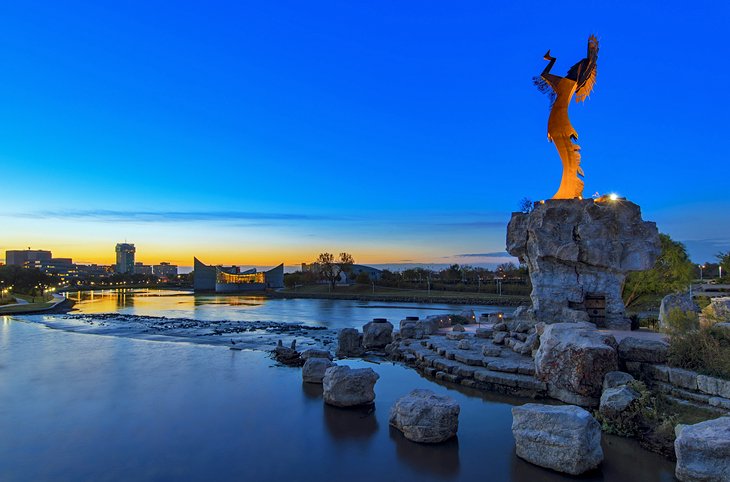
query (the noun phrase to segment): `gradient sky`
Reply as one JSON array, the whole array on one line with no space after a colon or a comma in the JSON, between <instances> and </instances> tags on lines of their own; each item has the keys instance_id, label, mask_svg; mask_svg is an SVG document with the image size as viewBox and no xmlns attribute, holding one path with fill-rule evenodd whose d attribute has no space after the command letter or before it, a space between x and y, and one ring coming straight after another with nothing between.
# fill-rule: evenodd
<instances>
[{"instance_id":1,"label":"gradient sky","mask_svg":"<svg viewBox=\"0 0 730 482\"><path fill-rule=\"evenodd\" d=\"M658 222L659 229L686 243L695 261L711 260L716 252L730 249L730 115L728 31L730 8L726 2L486 2L482 1L236 2L39 2L26 0L2 2L0 15L0 250L34 247L83 262L113 262L115 242L135 242L138 260L190 265L193 254L210 263L265 264L310 262L320 251L350 251L360 263L483 263L502 259L507 221L523 196L539 199L551 196L558 187L562 163L545 136L549 102L530 82L545 66L542 56L549 47L558 59L554 72L561 74L584 56L588 34L595 33L601 40L597 89L586 103L571 105L571 119L580 136L587 194L617 192L642 206L644 218Z\"/></svg>"}]
</instances>

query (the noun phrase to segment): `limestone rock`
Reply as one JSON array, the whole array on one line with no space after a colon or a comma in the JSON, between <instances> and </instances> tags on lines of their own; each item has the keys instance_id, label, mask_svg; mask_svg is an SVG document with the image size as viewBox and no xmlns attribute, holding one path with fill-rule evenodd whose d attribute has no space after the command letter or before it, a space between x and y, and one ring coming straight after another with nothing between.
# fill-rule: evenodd
<instances>
[{"instance_id":1,"label":"limestone rock","mask_svg":"<svg viewBox=\"0 0 730 482\"><path fill-rule=\"evenodd\" d=\"M494 346L484 345L482 349L482 353L484 356L491 357L497 357L501 355L501 349L498 347Z\"/></svg>"},{"instance_id":2,"label":"limestone rock","mask_svg":"<svg viewBox=\"0 0 730 482\"><path fill-rule=\"evenodd\" d=\"M302 369L302 377L304 382L321 384L326 370L335 365L334 363L327 358L319 357L313 357L306 360Z\"/></svg>"},{"instance_id":3,"label":"limestone rock","mask_svg":"<svg viewBox=\"0 0 730 482\"><path fill-rule=\"evenodd\" d=\"M316 349L312 348L303 351L300 356L305 361L311 358L325 358L331 360L333 358L330 352L326 350Z\"/></svg>"},{"instance_id":4,"label":"limestone rock","mask_svg":"<svg viewBox=\"0 0 730 482\"><path fill-rule=\"evenodd\" d=\"M619 357L622 362L630 361L646 363L663 364L667 362L668 352L669 345L666 342L657 340L650 340L632 337L626 337L619 342L618 351Z\"/></svg>"},{"instance_id":5,"label":"limestone rock","mask_svg":"<svg viewBox=\"0 0 730 482\"><path fill-rule=\"evenodd\" d=\"M496 332L509 332L509 329L506 323L502 322L500 322L494 324L493 329Z\"/></svg>"},{"instance_id":6,"label":"limestone rock","mask_svg":"<svg viewBox=\"0 0 730 482\"><path fill-rule=\"evenodd\" d=\"M600 425L588 411L575 406L555 406L535 404L527 404L512 409L513 418L512 431L515 439L517 456L539 466L574 475L578 475L597 467L603 460Z\"/></svg>"},{"instance_id":7,"label":"limestone rock","mask_svg":"<svg viewBox=\"0 0 730 482\"><path fill-rule=\"evenodd\" d=\"M481 327L476 329L475 333L475 337L480 338L489 339L487 338L492 338L494 331L492 328L486 328L488 327L481 328Z\"/></svg>"},{"instance_id":8,"label":"limestone rock","mask_svg":"<svg viewBox=\"0 0 730 482\"><path fill-rule=\"evenodd\" d=\"M509 333L505 331L498 331L494 333L493 343L496 344L503 344L508 337Z\"/></svg>"},{"instance_id":9,"label":"limestone rock","mask_svg":"<svg viewBox=\"0 0 730 482\"><path fill-rule=\"evenodd\" d=\"M698 305L690 298L689 293L685 292L683 293L676 293L665 296L661 301L659 313L659 326L664 330L667 326L667 317L670 311L675 308L679 308L682 312L690 311L698 313L700 310Z\"/></svg>"},{"instance_id":10,"label":"limestone rock","mask_svg":"<svg viewBox=\"0 0 730 482\"><path fill-rule=\"evenodd\" d=\"M326 369L323 379L323 395L324 401L328 404L336 406L345 407L369 404L373 402L375 398L374 385L380 376L370 368L354 369L347 366L334 366Z\"/></svg>"},{"instance_id":11,"label":"limestone rock","mask_svg":"<svg viewBox=\"0 0 730 482\"><path fill-rule=\"evenodd\" d=\"M603 390L623 386L635 380L633 376L627 373L619 371L612 371L605 374L603 382Z\"/></svg>"},{"instance_id":12,"label":"limestone rock","mask_svg":"<svg viewBox=\"0 0 730 482\"><path fill-rule=\"evenodd\" d=\"M293 366L301 366L304 362L299 353L296 349L288 347L284 347L280 342L274 349L274 358L279 362L286 365Z\"/></svg>"},{"instance_id":13,"label":"limestone rock","mask_svg":"<svg viewBox=\"0 0 730 482\"><path fill-rule=\"evenodd\" d=\"M378 319L365 324L363 327L363 346L369 350L383 350L392 340L393 325L386 321L381 321Z\"/></svg>"},{"instance_id":14,"label":"limestone rock","mask_svg":"<svg viewBox=\"0 0 730 482\"><path fill-rule=\"evenodd\" d=\"M406 339L412 338L415 339L422 339L426 334L423 324L418 320L413 320L405 319L400 322L400 334L401 338Z\"/></svg>"},{"instance_id":15,"label":"limestone rock","mask_svg":"<svg viewBox=\"0 0 730 482\"><path fill-rule=\"evenodd\" d=\"M355 356L360 356L364 353L363 340L363 335L356 328L343 328L338 333L338 347L336 353L337 356L341 358Z\"/></svg>"},{"instance_id":16,"label":"limestone rock","mask_svg":"<svg viewBox=\"0 0 730 482\"><path fill-rule=\"evenodd\" d=\"M457 348L461 350L468 350L472 349L472 345L470 341L467 339L461 339L457 345Z\"/></svg>"},{"instance_id":17,"label":"limestone rock","mask_svg":"<svg viewBox=\"0 0 730 482\"><path fill-rule=\"evenodd\" d=\"M585 306L587 294L605 298L605 313L596 315L604 321L607 327L626 329L630 325L625 316L625 309L621 295L627 273L651 268L660 252L660 241L655 223L642 221L639 205L626 201L596 203L592 200L549 200L539 205L530 213L513 213L507 232L507 251L527 264L533 286L531 315L537 321L548 323L588 320L589 314Z\"/></svg>"},{"instance_id":18,"label":"limestone rock","mask_svg":"<svg viewBox=\"0 0 730 482\"><path fill-rule=\"evenodd\" d=\"M618 386L620 387L609 388L603 391L600 401L600 406L599 410L601 414L605 415L606 417L613 418L619 415L630 406L633 402L639 398L639 394L634 390L627 386Z\"/></svg>"},{"instance_id":19,"label":"limestone rock","mask_svg":"<svg viewBox=\"0 0 730 482\"><path fill-rule=\"evenodd\" d=\"M414 442L429 443L437 443L442 442L456 435L458 428L458 418L460 411L460 407L456 401L450 397L436 394L430 390L420 389L415 389L405 396L397 400L390 413L389 423L403 433L406 438Z\"/></svg>"},{"instance_id":20,"label":"limestone rock","mask_svg":"<svg viewBox=\"0 0 730 482\"><path fill-rule=\"evenodd\" d=\"M606 373L617 370L618 360L616 348L617 344L613 336L599 332L592 323L560 323L547 326L540 338L540 346L535 355L536 378L547 383L550 395L567 403L573 403L585 406L597 406L602 390L603 380Z\"/></svg>"},{"instance_id":21,"label":"limestone rock","mask_svg":"<svg viewBox=\"0 0 730 482\"><path fill-rule=\"evenodd\" d=\"M675 450L677 458L676 475L680 481L726 482L730 481L730 416L716 419L678 428L678 433L675 442Z\"/></svg>"},{"instance_id":22,"label":"limestone rock","mask_svg":"<svg viewBox=\"0 0 730 482\"><path fill-rule=\"evenodd\" d=\"M453 324L452 331L455 332L464 332L466 331L463 325L459 324L455 324L454 326Z\"/></svg>"},{"instance_id":23,"label":"limestone rock","mask_svg":"<svg viewBox=\"0 0 730 482\"><path fill-rule=\"evenodd\" d=\"M702 311L701 318L711 323L725 324L730 321L730 297L715 297L717 298L712 298L710 304Z\"/></svg>"}]
</instances>

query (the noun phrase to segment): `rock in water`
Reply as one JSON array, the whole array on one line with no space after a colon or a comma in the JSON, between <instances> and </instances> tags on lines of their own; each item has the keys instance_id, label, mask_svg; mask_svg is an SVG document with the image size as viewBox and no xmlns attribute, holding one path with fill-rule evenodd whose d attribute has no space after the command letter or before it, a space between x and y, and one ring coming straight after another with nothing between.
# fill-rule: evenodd
<instances>
[{"instance_id":1,"label":"rock in water","mask_svg":"<svg viewBox=\"0 0 730 482\"><path fill-rule=\"evenodd\" d=\"M392 342L393 325L386 321L374 321L367 323L363 326L363 346L369 350L382 350L386 346Z\"/></svg>"},{"instance_id":2,"label":"rock in water","mask_svg":"<svg viewBox=\"0 0 730 482\"><path fill-rule=\"evenodd\" d=\"M338 347L336 353L337 357L342 358L354 356L360 356L364 353L363 340L363 336L357 329L351 328L343 328L338 333Z\"/></svg>"},{"instance_id":3,"label":"rock in water","mask_svg":"<svg viewBox=\"0 0 730 482\"><path fill-rule=\"evenodd\" d=\"M516 452L519 457L533 464L574 475L578 475L597 467L603 460L600 425L588 411L575 406L553 406L537 404L528 404L512 409L513 418L512 429L516 444Z\"/></svg>"},{"instance_id":4,"label":"rock in water","mask_svg":"<svg viewBox=\"0 0 730 482\"><path fill-rule=\"evenodd\" d=\"M286 365L293 366L301 366L303 363L299 353L294 349L288 347L284 347L279 340L279 344L275 348L273 353L276 360L281 363Z\"/></svg>"},{"instance_id":5,"label":"rock in water","mask_svg":"<svg viewBox=\"0 0 730 482\"><path fill-rule=\"evenodd\" d=\"M707 421L692 425L677 427L677 437L675 441L675 450L677 458L676 475L680 481L726 482L730 481L730 417L722 417L717 419Z\"/></svg>"},{"instance_id":6,"label":"rock in water","mask_svg":"<svg viewBox=\"0 0 730 482\"><path fill-rule=\"evenodd\" d=\"M550 200L536 206L531 213L513 213L507 231L507 251L527 264L533 287L531 295L533 305L530 313L535 320L547 323L598 320L609 328L628 329L630 323L625 316L625 309L621 295L625 278L628 272L650 269L660 253L660 241L655 223L642 221L639 206L628 201L604 202L597 203L592 200ZM598 307L586 306L588 294L591 300L600 300Z\"/></svg>"},{"instance_id":7,"label":"rock in water","mask_svg":"<svg viewBox=\"0 0 730 482\"><path fill-rule=\"evenodd\" d=\"M322 384L324 375L326 370L331 367L336 366L334 363L327 358L315 357L306 359L302 369L302 377L304 382Z\"/></svg>"},{"instance_id":8,"label":"rock in water","mask_svg":"<svg viewBox=\"0 0 730 482\"><path fill-rule=\"evenodd\" d=\"M390 412L389 423L403 433L406 438L414 442L429 443L437 443L442 442L456 435L458 428L458 418L460 411L460 407L456 401L450 397L436 394L430 390L420 389L415 389L405 396L396 401Z\"/></svg>"},{"instance_id":9,"label":"rock in water","mask_svg":"<svg viewBox=\"0 0 730 482\"><path fill-rule=\"evenodd\" d=\"M374 385L380 376L370 368L354 369L347 366L335 366L326 369L323 379L323 393L324 401L328 404L341 407L345 407L369 404L373 402L375 398Z\"/></svg>"},{"instance_id":10,"label":"rock in water","mask_svg":"<svg viewBox=\"0 0 730 482\"><path fill-rule=\"evenodd\" d=\"M548 391L551 396L567 403L572 403L584 406L597 406L601 395L604 376L609 372L618 370L617 344L613 336L599 332L592 323L559 323L546 326L540 338L540 345L535 355L536 378L548 384Z\"/></svg>"},{"instance_id":11,"label":"rock in water","mask_svg":"<svg viewBox=\"0 0 730 482\"><path fill-rule=\"evenodd\" d=\"M303 360L307 360L311 358L325 358L331 360L333 358L330 352L326 350L311 348L309 349L305 350L300 355Z\"/></svg>"}]
</instances>

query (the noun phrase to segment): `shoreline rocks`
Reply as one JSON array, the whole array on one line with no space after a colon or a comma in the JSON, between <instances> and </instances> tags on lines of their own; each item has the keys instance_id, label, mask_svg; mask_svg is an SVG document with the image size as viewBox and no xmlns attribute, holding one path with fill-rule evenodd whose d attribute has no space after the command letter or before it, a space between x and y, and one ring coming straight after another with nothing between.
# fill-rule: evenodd
<instances>
[{"instance_id":1,"label":"shoreline rocks","mask_svg":"<svg viewBox=\"0 0 730 482\"><path fill-rule=\"evenodd\" d=\"M322 384L323 382L323 378L327 369L336 365L327 358L322 358L314 357L306 360L302 368L302 377L304 382Z\"/></svg>"},{"instance_id":2,"label":"shoreline rocks","mask_svg":"<svg viewBox=\"0 0 730 482\"><path fill-rule=\"evenodd\" d=\"M540 345L535 354L535 371L538 379L547 383L550 396L564 402L585 406L597 406L601 395L605 373L618 370L617 344L613 336L599 332L592 323L559 323L546 326L540 338Z\"/></svg>"},{"instance_id":3,"label":"shoreline rocks","mask_svg":"<svg viewBox=\"0 0 730 482\"><path fill-rule=\"evenodd\" d=\"M515 439L517 456L533 464L573 475L578 475L596 468L603 461L603 452L601 446L601 432L600 425L588 411L576 406L557 406L534 404L528 404L512 409L513 418L512 431Z\"/></svg>"},{"instance_id":4,"label":"shoreline rocks","mask_svg":"<svg viewBox=\"0 0 730 482\"><path fill-rule=\"evenodd\" d=\"M406 438L412 441L422 443L439 443L447 440L455 436L458 430L458 418L460 411L460 405L451 397L436 394L430 390L420 389L415 389L405 396L396 401L391 410L389 420L390 425L401 431Z\"/></svg>"},{"instance_id":5,"label":"shoreline rocks","mask_svg":"<svg viewBox=\"0 0 730 482\"><path fill-rule=\"evenodd\" d=\"M326 404L342 407L346 407L370 404L374 402L375 398L374 385L380 376L370 368L353 369L348 366L334 366L326 369L322 382L323 384L323 397Z\"/></svg>"},{"instance_id":6,"label":"shoreline rocks","mask_svg":"<svg viewBox=\"0 0 730 482\"><path fill-rule=\"evenodd\" d=\"M339 331L337 336L338 346L336 352L338 358L356 357L364 354L365 350L363 346L363 334L354 328L344 328Z\"/></svg>"},{"instance_id":7,"label":"shoreline rocks","mask_svg":"<svg viewBox=\"0 0 730 482\"><path fill-rule=\"evenodd\" d=\"M393 325L385 319L374 319L373 321L366 323L363 327L363 339L362 344L366 350L383 350L386 346L392 342Z\"/></svg>"},{"instance_id":8,"label":"shoreline rocks","mask_svg":"<svg viewBox=\"0 0 730 482\"><path fill-rule=\"evenodd\" d=\"M730 417L723 417L687 426L678 426L676 430L675 450L677 458L676 475L680 481L697 482L725 482L730 481Z\"/></svg>"}]
</instances>

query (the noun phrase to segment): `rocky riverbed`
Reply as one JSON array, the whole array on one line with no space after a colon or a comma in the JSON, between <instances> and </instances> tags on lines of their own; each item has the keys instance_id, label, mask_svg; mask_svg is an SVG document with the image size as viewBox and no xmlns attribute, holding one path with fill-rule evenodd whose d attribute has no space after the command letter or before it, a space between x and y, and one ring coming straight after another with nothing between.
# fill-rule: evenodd
<instances>
[{"instance_id":1,"label":"rocky riverbed","mask_svg":"<svg viewBox=\"0 0 730 482\"><path fill-rule=\"evenodd\" d=\"M295 338L300 347L326 347L332 344L336 337L336 332L325 327L308 325L301 323L283 323L267 321L213 320L202 320L161 316L135 315L115 313L96 313L92 314L71 314L33 317L48 327L70 331L104 335L114 335L156 340L185 341L214 345L226 345L233 349L246 349L269 350L280 340L290 344Z\"/></svg>"}]
</instances>

